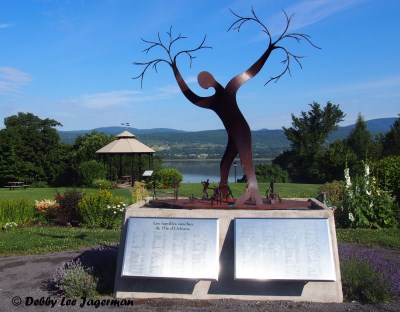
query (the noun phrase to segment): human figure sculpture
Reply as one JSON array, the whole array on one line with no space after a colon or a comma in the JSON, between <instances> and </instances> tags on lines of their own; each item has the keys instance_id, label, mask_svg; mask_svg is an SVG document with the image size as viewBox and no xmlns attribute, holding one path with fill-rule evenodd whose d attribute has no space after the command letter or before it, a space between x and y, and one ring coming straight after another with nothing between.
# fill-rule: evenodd
<instances>
[{"instance_id":1,"label":"human figure sculpture","mask_svg":"<svg viewBox=\"0 0 400 312\"><path fill-rule=\"evenodd\" d=\"M223 187L228 183L229 170L235 158L239 154L243 171L247 178L247 187L245 193L236 200L235 206L242 206L248 199L253 199L257 206L262 206L263 202L260 196L253 163L251 134L250 127L239 109L236 98L239 88L245 83L258 74L271 54L275 50L282 50L286 57L282 63L286 64L284 70L278 75L270 78L267 83L271 81L278 81L286 72L290 72L290 62L293 58L301 66L298 59L302 58L291 53L282 46L278 45L283 39L294 39L298 41L304 39L314 46L309 39L307 35L295 33L287 33L291 18L286 15L287 23L285 31L273 42L268 28L260 21L252 9L252 17L243 17L231 12L238 18L229 29L233 28L239 30L246 21L254 21L262 26L269 39L268 46L259 59L254 62L247 70L235 76L223 87L210 72L204 71L198 74L197 79L200 86L205 89L214 88L214 94L205 97L195 94L189 87L183 78L177 66L177 57L182 54L189 56L190 60L194 58L191 53L201 49L210 48L204 45L205 38L197 48L190 50L183 50L172 56L171 47L177 41L184 38L180 35L173 39L171 29L168 33L170 39L169 44L164 44L158 35L158 41L141 40L151 45L145 50L147 54L153 47L162 47L167 53L170 59L155 59L149 62L134 64L146 66L141 74L135 78L141 77L142 81L145 73L150 65L157 70L157 63L164 62L169 64L180 89L186 98L192 103L202 108L213 110L221 120L224 125L228 135L228 142L220 164L220 178L219 187L223 197L227 196L227 189Z\"/></svg>"},{"instance_id":2,"label":"human figure sculpture","mask_svg":"<svg viewBox=\"0 0 400 312\"><path fill-rule=\"evenodd\" d=\"M208 198L208 191L209 183L209 179L205 180L207 181L202 181L201 183L203 186L203 198Z\"/></svg>"}]
</instances>

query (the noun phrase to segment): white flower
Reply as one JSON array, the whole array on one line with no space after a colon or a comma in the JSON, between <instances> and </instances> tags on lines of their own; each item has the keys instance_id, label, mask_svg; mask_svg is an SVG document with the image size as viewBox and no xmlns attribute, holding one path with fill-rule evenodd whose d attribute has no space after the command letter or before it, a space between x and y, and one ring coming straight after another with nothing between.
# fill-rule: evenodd
<instances>
[{"instance_id":1,"label":"white flower","mask_svg":"<svg viewBox=\"0 0 400 312\"><path fill-rule=\"evenodd\" d=\"M116 214L116 211L114 211L114 214Z\"/></svg>"},{"instance_id":2,"label":"white flower","mask_svg":"<svg viewBox=\"0 0 400 312\"><path fill-rule=\"evenodd\" d=\"M110 205L107 205L107 209L110 209L111 208Z\"/></svg>"},{"instance_id":3,"label":"white flower","mask_svg":"<svg viewBox=\"0 0 400 312\"><path fill-rule=\"evenodd\" d=\"M370 169L367 163L365 165L365 175L366 177L369 176L370 172Z\"/></svg>"},{"instance_id":4,"label":"white flower","mask_svg":"<svg viewBox=\"0 0 400 312\"><path fill-rule=\"evenodd\" d=\"M346 188L349 188L351 185L351 181L349 172L349 168L345 168L344 172L345 178L345 184Z\"/></svg>"},{"instance_id":5,"label":"white flower","mask_svg":"<svg viewBox=\"0 0 400 312\"><path fill-rule=\"evenodd\" d=\"M349 213L349 220L352 222L356 221L355 220L354 215L351 213Z\"/></svg>"},{"instance_id":6,"label":"white flower","mask_svg":"<svg viewBox=\"0 0 400 312\"><path fill-rule=\"evenodd\" d=\"M117 208L120 208L120 205L117 205Z\"/></svg>"}]
</instances>

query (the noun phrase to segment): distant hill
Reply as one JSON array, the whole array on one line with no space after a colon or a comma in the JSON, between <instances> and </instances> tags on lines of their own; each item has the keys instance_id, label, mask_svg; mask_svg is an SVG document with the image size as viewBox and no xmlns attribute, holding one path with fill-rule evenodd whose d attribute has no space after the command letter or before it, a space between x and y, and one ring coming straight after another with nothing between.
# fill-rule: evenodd
<instances>
[{"instance_id":1,"label":"distant hill","mask_svg":"<svg viewBox=\"0 0 400 312\"><path fill-rule=\"evenodd\" d=\"M90 130L64 131L59 131L61 141L69 144L73 144L77 136L87 134L94 131L109 134L116 135L126 130L134 134L140 141L156 150L157 154L165 158L195 158L199 157L216 158L220 158L223 154L226 146L227 136L225 129L192 132L166 128L141 129L126 127L103 127ZM263 130L252 131L253 151L256 158L272 158L290 147L290 143L287 139L282 129L275 130L261 129ZM394 123L397 118L383 118L366 121L367 126L372 135L374 136L380 133L386 133ZM355 125L348 125L350 126L341 127L330 136L329 142L347 137L351 130L354 129Z\"/></svg>"}]
</instances>

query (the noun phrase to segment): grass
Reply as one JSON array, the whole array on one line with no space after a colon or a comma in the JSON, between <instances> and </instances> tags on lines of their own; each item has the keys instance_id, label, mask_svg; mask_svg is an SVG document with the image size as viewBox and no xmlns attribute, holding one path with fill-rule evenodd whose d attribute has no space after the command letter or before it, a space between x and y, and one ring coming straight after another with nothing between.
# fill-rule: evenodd
<instances>
[{"instance_id":1,"label":"grass","mask_svg":"<svg viewBox=\"0 0 400 312\"><path fill-rule=\"evenodd\" d=\"M0 232L0 256L36 254L43 254L61 251L79 249L85 247L91 247L103 244L111 244L119 242L120 234L121 230L115 230L61 227L41 227L35 226L29 227L28 226L18 228L13 230Z\"/></svg>"},{"instance_id":2,"label":"grass","mask_svg":"<svg viewBox=\"0 0 400 312\"><path fill-rule=\"evenodd\" d=\"M62 194L69 188L62 187L54 188L48 187L50 188L34 188L20 189L10 190L5 188L0 190L0 196L1 200L22 199L27 199L33 203L37 200L48 199L54 199L55 194L58 192ZM128 189L124 189L113 189L109 190L113 195L121 197L126 204L128 205L132 203L132 197L131 193ZM78 188L78 190L82 190L85 194L92 193L97 193L99 189L89 188Z\"/></svg>"},{"instance_id":3,"label":"grass","mask_svg":"<svg viewBox=\"0 0 400 312\"><path fill-rule=\"evenodd\" d=\"M337 238L339 243L345 243L360 244L368 246L378 246L392 248L396 248L400 249L400 229L341 229L337 229Z\"/></svg>"}]
</instances>

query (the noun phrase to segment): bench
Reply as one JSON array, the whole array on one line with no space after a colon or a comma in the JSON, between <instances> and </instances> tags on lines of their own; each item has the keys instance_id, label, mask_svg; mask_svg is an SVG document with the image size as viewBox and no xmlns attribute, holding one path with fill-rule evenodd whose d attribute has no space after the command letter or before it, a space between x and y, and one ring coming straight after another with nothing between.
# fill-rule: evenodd
<instances>
[{"instance_id":1,"label":"bench","mask_svg":"<svg viewBox=\"0 0 400 312\"><path fill-rule=\"evenodd\" d=\"M28 185L23 182L7 182L9 183L5 186L3 187L8 188L10 189L8 190L15 190L13 189L23 188L25 189L31 185Z\"/></svg>"}]
</instances>

